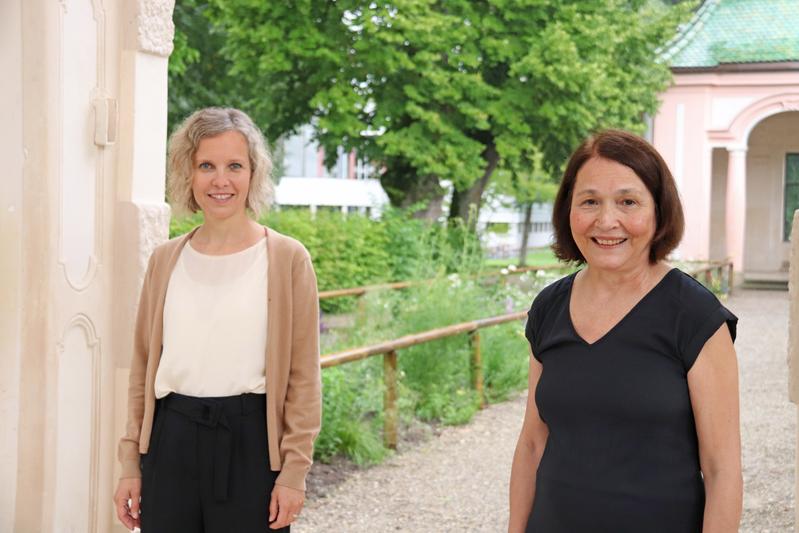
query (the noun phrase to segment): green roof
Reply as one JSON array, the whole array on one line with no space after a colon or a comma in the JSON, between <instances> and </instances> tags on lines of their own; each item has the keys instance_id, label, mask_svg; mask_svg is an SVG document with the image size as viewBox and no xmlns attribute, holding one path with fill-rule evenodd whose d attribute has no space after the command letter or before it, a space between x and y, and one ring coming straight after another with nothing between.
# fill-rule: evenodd
<instances>
[{"instance_id":1,"label":"green roof","mask_svg":"<svg viewBox=\"0 0 799 533\"><path fill-rule=\"evenodd\" d=\"M799 0L706 0L689 23L666 50L665 57L672 68L710 68L725 64L799 61Z\"/></svg>"}]
</instances>

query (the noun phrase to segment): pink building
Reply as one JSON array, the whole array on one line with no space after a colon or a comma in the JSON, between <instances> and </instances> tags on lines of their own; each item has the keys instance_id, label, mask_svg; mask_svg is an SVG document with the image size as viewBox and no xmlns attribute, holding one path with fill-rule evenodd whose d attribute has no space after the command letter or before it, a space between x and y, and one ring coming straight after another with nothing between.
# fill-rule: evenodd
<instances>
[{"instance_id":1,"label":"pink building","mask_svg":"<svg viewBox=\"0 0 799 533\"><path fill-rule=\"evenodd\" d=\"M666 159L675 176L686 211L686 235L678 251L682 259L733 259L735 271L742 272L747 281L787 281L788 275L790 229L794 210L799 208L799 0L706 0L665 54L674 74L674 84L661 96L662 104L653 124L653 142Z\"/></svg>"}]
</instances>

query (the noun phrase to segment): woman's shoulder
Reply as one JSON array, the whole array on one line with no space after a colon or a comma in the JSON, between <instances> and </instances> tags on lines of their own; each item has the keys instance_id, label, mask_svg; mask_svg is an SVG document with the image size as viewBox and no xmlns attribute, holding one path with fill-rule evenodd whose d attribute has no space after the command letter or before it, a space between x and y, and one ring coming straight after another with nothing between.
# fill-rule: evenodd
<instances>
[{"instance_id":1,"label":"woman's shoulder","mask_svg":"<svg viewBox=\"0 0 799 533\"><path fill-rule=\"evenodd\" d=\"M575 276L578 272L574 272L549 284L540 291L533 301L533 307L546 307L564 298L568 297Z\"/></svg>"},{"instance_id":2,"label":"woman's shoulder","mask_svg":"<svg viewBox=\"0 0 799 533\"><path fill-rule=\"evenodd\" d=\"M721 305L716 295L709 289L692 276L686 273L678 268L674 268L670 273L671 283L669 289L670 296L676 300L680 307L685 309L696 308L715 308Z\"/></svg>"},{"instance_id":3,"label":"woman's shoulder","mask_svg":"<svg viewBox=\"0 0 799 533\"><path fill-rule=\"evenodd\" d=\"M190 231L190 232L176 236L156 246L153 250L150 256L150 262L154 267L168 262L172 255L181 249L184 244L190 237L194 230Z\"/></svg>"},{"instance_id":4,"label":"woman's shoulder","mask_svg":"<svg viewBox=\"0 0 799 533\"><path fill-rule=\"evenodd\" d=\"M294 238L281 233L269 227L266 227L268 246L273 249L275 254L295 258L306 259L310 259L310 255L307 249L301 242Z\"/></svg>"},{"instance_id":5,"label":"woman's shoulder","mask_svg":"<svg viewBox=\"0 0 799 533\"><path fill-rule=\"evenodd\" d=\"M736 337L738 318L722 304L715 294L692 276L676 268L672 272L669 294L673 301L676 323L674 332L686 370L690 369L708 338L716 332L726 322L733 342Z\"/></svg>"}]
</instances>

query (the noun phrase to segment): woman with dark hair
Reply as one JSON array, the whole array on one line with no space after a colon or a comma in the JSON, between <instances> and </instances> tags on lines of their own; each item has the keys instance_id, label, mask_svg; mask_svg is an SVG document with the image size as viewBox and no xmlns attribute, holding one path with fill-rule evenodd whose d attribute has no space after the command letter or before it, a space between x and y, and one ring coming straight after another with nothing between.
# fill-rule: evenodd
<instances>
[{"instance_id":1,"label":"woman with dark hair","mask_svg":"<svg viewBox=\"0 0 799 533\"><path fill-rule=\"evenodd\" d=\"M257 223L253 218L266 209L272 196L271 161L261 132L244 112L230 108L205 108L190 115L170 137L168 183L172 207L178 211L203 212L203 225L156 248L150 257L141 292L130 373L126 433L119 442L121 474L114 500L118 518L128 528L141 527L143 533L207 533L287 531L298 516L304 503L306 477L312 462L314 440L322 423L317 284L309 253L299 242Z\"/></svg>"},{"instance_id":2,"label":"woman with dark hair","mask_svg":"<svg viewBox=\"0 0 799 533\"><path fill-rule=\"evenodd\" d=\"M637 532L710 533L738 531L742 503L737 364L734 346L737 318L697 281L663 261L682 239L683 213L675 183L662 157L644 139L623 131L605 130L584 141L569 160L554 206L555 254L562 260L584 265L583 269L549 285L534 299L525 330L532 350L526 415L514 456L511 476L509 533Z\"/></svg>"}]
</instances>

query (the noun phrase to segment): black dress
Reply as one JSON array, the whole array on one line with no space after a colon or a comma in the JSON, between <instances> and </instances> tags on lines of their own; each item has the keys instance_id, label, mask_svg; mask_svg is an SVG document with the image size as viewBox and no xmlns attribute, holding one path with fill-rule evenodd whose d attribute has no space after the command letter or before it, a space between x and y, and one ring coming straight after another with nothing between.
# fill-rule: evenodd
<instances>
[{"instance_id":1,"label":"black dress","mask_svg":"<svg viewBox=\"0 0 799 533\"><path fill-rule=\"evenodd\" d=\"M544 365L534 397L541 417L550 431L536 477L536 494L527 526L527 533L625 533L692 533L702 531L704 489L699 462L697 437L686 376L708 338L726 321L734 341L737 320L707 288L677 269L673 269L604 336L590 345L575 332L569 313L570 296L575 273L547 286L536 298L529 313L526 334L536 358Z\"/></svg>"}]
</instances>

